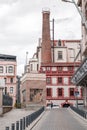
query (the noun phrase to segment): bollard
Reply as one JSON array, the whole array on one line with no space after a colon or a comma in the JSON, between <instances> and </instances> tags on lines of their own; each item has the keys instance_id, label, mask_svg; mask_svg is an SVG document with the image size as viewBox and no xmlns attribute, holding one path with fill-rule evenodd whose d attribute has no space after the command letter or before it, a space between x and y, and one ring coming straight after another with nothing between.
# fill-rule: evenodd
<instances>
[{"instance_id":1,"label":"bollard","mask_svg":"<svg viewBox=\"0 0 87 130\"><path fill-rule=\"evenodd\" d=\"M22 119L20 119L20 130L23 130L22 123Z\"/></svg>"},{"instance_id":2,"label":"bollard","mask_svg":"<svg viewBox=\"0 0 87 130\"><path fill-rule=\"evenodd\" d=\"M16 124L12 123L11 128L11 130L15 130L15 125Z\"/></svg>"},{"instance_id":3,"label":"bollard","mask_svg":"<svg viewBox=\"0 0 87 130\"><path fill-rule=\"evenodd\" d=\"M31 117L32 116L28 115L28 125L30 125L31 121Z\"/></svg>"},{"instance_id":4,"label":"bollard","mask_svg":"<svg viewBox=\"0 0 87 130\"><path fill-rule=\"evenodd\" d=\"M86 113L86 120L87 118L87 111Z\"/></svg>"},{"instance_id":5,"label":"bollard","mask_svg":"<svg viewBox=\"0 0 87 130\"><path fill-rule=\"evenodd\" d=\"M28 116L26 116L26 127L28 127Z\"/></svg>"},{"instance_id":6,"label":"bollard","mask_svg":"<svg viewBox=\"0 0 87 130\"><path fill-rule=\"evenodd\" d=\"M16 130L19 130L19 121L16 121Z\"/></svg>"},{"instance_id":7,"label":"bollard","mask_svg":"<svg viewBox=\"0 0 87 130\"><path fill-rule=\"evenodd\" d=\"M23 130L25 130L25 117L23 117Z\"/></svg>"},{"instance_id":8,"label":"bollard","mask_svg":"<svg viewBox=\"0 0 87 130\"><path fill-rule=\"evenodd\" d=\"M8 128L7 126L5 130L9 130L9 126Z\"/></svg>"}]
</instances>

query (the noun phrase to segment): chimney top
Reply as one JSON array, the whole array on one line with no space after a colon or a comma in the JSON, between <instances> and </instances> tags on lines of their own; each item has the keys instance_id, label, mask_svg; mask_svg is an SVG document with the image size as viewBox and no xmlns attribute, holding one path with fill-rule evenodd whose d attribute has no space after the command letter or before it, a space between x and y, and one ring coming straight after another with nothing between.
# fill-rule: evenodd
<instances>
[{"instance_id":1,"label":"chimney top","mask_svg":"<svg viewBox=\"0 0 87 130\"><path fill-rule=\"evenodd\" d=\"M50 9L48 8L43 8L42 11L42 13L50 13Z\"/></svg>"}]
</instances>

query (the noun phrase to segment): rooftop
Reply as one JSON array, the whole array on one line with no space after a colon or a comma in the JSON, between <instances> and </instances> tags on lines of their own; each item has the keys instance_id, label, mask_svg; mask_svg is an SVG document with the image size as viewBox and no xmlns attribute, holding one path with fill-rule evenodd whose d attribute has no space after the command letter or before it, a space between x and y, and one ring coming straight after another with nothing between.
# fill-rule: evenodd
<instances>
[{"instance_id":1,"label":"rooftop","mask_svg":"<svg viewBox=\"0 0 87 130\"><path fill-rule=\"evenodd\" d=\"M11 61L16 61L16 56L3 54L0 54L0 60Z\"/></svg>"}]
</instances>

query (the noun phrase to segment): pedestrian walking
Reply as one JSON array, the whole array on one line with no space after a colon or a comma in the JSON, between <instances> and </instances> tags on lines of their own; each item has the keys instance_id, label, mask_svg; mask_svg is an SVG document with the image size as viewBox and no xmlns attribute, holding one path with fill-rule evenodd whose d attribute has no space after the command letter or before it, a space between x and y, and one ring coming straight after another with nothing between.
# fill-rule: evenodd
<instances>
[{"instance_id":1,"label":"pedestrian walking","mask_svg":"<svg viewBox=\"0 0 87 130\"><path fill-rule=\"evenodd\" d=\"M51 110L53 106L53 105L52 101L51 104Z\"/></svg>"}]
</instances>

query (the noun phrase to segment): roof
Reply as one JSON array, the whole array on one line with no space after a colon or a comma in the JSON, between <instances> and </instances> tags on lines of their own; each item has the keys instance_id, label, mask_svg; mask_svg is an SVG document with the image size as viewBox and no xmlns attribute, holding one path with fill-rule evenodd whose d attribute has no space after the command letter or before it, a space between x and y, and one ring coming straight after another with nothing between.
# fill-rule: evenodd
<instances>
[{"instance_id":1,"label":"roof","mask_svg":"<svg viewBox=\"0 0 87 130\"><path fill-rule=\"evenodd\" d=\"M16 56L3 54L0 54L0 60L11 61L16 61Z\"/></svg>"}]
</instances>

